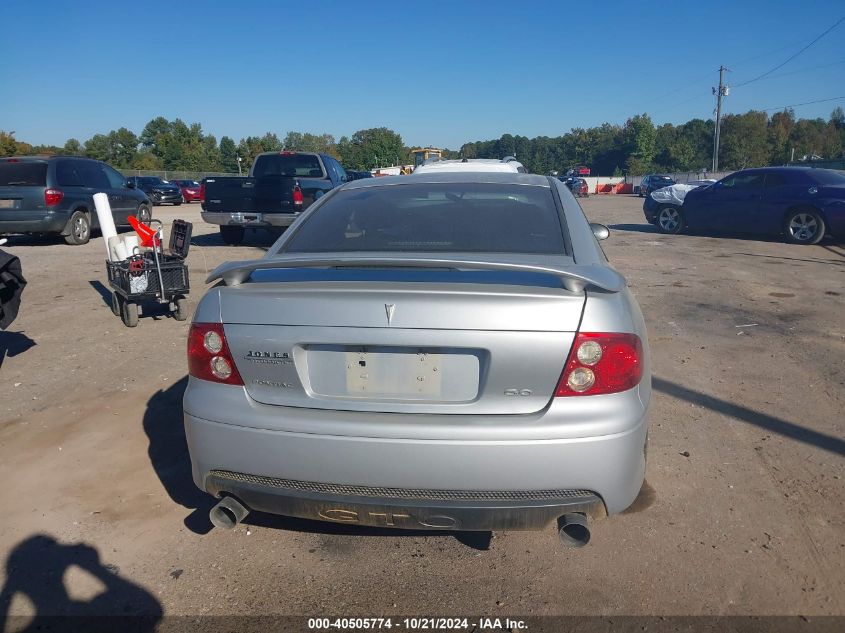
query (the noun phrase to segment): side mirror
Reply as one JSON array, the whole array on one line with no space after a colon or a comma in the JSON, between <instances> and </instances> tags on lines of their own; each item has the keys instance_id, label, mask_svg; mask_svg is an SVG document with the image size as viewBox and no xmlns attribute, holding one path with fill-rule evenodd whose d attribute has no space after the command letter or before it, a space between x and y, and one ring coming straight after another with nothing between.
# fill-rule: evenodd
<instances>
[{"instance_id":1,"label":"side mirror","mask_svg":"<svg viewBox=\"0 0 845 633\"><path fill-rule=\"evenodd\" d=\"M597 240L604 240L608 238L610 234L609 228L603 224L597 223L590 223L590 227L593 233Z\"/></svg>"},{"instance_id":2,"label":"side mirror","mask_svg":"<svg viewBox=\"0 0 845 633\"><path fill-rule=\"evenodd\" d=\"M134 189L136 186L134 182L134 181L127 179L125 183L125 186L130 189Z\"/></svg>"}]
</instances>

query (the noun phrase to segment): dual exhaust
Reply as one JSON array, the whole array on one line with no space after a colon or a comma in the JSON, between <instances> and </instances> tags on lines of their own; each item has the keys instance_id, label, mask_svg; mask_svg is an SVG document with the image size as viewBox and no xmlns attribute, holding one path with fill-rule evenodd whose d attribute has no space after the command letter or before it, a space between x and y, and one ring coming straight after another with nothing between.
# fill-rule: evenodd
<instances>
[{"instance_id":1,"label":"dual exhaust","mask_svg":"<svg viewBox=\"0 0 845 633\"><path fill-rule=\"evenodd\" d=\"M590 531L586 515L579 513L568 513L558 518L558 535L563 545L570 548L582 548L590 542ZM249 513L249 509L232 496L226 496L209 511L209 518L214 526L223 529L234 529Z\"/></svg>"}]
</instances>

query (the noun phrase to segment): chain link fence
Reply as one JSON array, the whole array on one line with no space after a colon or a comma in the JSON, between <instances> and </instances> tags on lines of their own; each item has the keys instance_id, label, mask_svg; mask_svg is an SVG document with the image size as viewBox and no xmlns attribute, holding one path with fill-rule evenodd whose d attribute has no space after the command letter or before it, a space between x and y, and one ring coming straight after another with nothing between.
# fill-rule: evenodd
<instances>
[{"instance_id":1,"label":"chain link fence","mask_svg":"<svg viewBox=\"0 0 845 633\"><path fill-rule=\"evenodd\" d=\"M153 176L160 177L165 180L179 179L180 180L193 180L200 182L203 178L213 176L238 176L238 173L213 172L207 171L192 171L170 170L152 170L122 169L123 176Z\"/></svg>"}]
</instances>

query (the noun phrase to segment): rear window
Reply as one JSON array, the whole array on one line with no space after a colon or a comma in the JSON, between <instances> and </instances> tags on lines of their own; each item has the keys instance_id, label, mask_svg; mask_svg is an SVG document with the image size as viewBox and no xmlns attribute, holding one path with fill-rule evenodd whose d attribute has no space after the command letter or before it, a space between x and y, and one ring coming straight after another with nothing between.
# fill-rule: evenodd
<instances>
[{"instance_id":1,"label":"rear window","mask_svg":"<svg viewBox=\"0 0 845 633\"><path fill-rule=\"evenodd\" d=\"M675 183L671 178L665 177L652 177L651 182L655 184L663 184L670 185Z\"/></svg>"},{"instance_id":2,"label":"rear window","mask_svg":"<svg viewBox=\"0 0 845 633\"><path fill-rule=\"evenodd\" d=\"M837 171L822 169L817 170L810 171L810 176L817 184L826 185L845 185L845 174Z\"/></svg>"},{"instance_id":3,"label":"rear window","mask_svg":"<svg viewBox=\"0 0 845 633\"><path fill-rule=\"evenodd\" d=\"M0 164L0 186L46 186L47 163L41 162L16 162L2 161Z\"/></svg>"},{"instance_id":4,"label":"rear window","mask_svg":"<svg viewBox=\"0 0 845 633\"><path fill-rule=\"evenodd\" d=\"M291 253L353 252L432 252L565 254L565 248L560 218L550 188L537 186L467 183L415 183L339 191L313 212L290 239L283 251Z\"/></svg>"},{"instance_id":5,"label":"rear window","mask_svg":"<svg viewBox=\"0 0 845 633\"><path fill-rule=\"evenodd\" d=\"M257 158L253 169L253 177L271 176L306 177L323 178L323 171L317 156L313 155L287 154L262 155Z\"/></svg>"}]
</instances>

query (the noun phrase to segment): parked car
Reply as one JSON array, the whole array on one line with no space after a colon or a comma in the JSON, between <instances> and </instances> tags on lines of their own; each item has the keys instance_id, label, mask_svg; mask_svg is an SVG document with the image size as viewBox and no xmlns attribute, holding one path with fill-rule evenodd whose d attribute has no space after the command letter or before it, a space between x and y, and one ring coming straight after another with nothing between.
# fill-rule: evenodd
<instances>
[{"instance_id":1,"label":"parked car","mask_svg":"<svg viewBox=\"0 0 845 633\"><path fill-rule=\"evenodd\" d=\"M373 176L370 171L346 170L345 171L350 181L351 180L355 180L367 178L372 178Z\"/></svg>"},{"instance_id":2,"label":"parked car","mask_svg":"<svg viewBox=\"0 0 845 633\"><path fill-rule=\"evenodd\" d=\"M206 222L219 225L221 236L226 244L235 245L242 243L245 228L279 230L290 225L301 212L326 193L350 180L341 164L331 156L315 153L283 151L258 154L247 177L210 177L203 180L204 196L202 200L202 217Z\"/></svg>"},{"instance_id":3,"label":"parked car","mask_svg":"<svg viewBox=\"0 0 845 633\"><path fill-rule=\"evenodd\" d=\"M562 179L562 181L570 190L575 197L588 197L589 193L589 188L587 182L582 178L568 176Z\"/></svg>"},{"instance_id":4,"label":"parked car","mask_svg":"<svg viewBox=\"0 0 845 633\"><path fill-rule=\"evenodd\" d=\"M197 182L193 180L179 179L175 179L168 181L178 187L179 187L182 195L182 198L185 203L189 203L201 200L201 185Z\"/></svg>"},{"instance_id":5,"label":"parked car","mask_svg":"<svg viewBox=\"0 0 845 633\"><path fill-rule=\"evenodd\" d=\"M639 185L638 194L641 197L647 197L651 192L664 187L676 184L674 180L668 176L658 175L645 175Z\"/></svg>"},{"instance_id":6,"label":"parked car","mask_svg":"<svg viewBox=\"0 0 845 633\"><path fill-rule=\"evenodd\" d=\"M799 244L816 244L827 234L845 236L845 174L833 170L802 167L771 167L738 171L709 186L693 189L687 193L675 217L665 222L658 220L657 227L665 233L678 233L684 230L708 230L765 235L783 235L788 242Z\"/></svg>"},{"instance_id":7,"label":"parked car","mask_svg":"<svg viewBox=\"0 0 845 633\"><path fill-rule=\"evenodd\" d=\"M146 193L154 205L171 204L177 206L181 205L183 201L182 194L180 187L159 177L143 176L130 176L128 181L140 190Z\"/></svg>"},{"instance_id":8,"label":"parked car","mask_svg":"<svg viewBox=\"0 0 845 633\"><path fill-rule=\"evenodd\" d=\"M507 157L503 159L460 159L432 160L417 167L412 174L423 174L453 172L492 172L515 173L527 173L525 167L513 157Z\"/></svg>"},{"instance_id":9,"label":"parked car","mask_svg":"<svg viewBox=\"0 0 845 633\"><path fill-rule=\"evenodd\" d=\"M715 178L690 181L684 184L675 184L654 191L646 197L643 206L644 218L651 224L671 225L677 218L677 212L681 207L687 192L699 187L708 186L716 182Z\"/></svg>"},{"instance_id":10,"label":"parked car","mask_svg":"<svg viewBox=\"0 0 845 633\"><path fill-rule=\"evenodd\" d=\"M30 156L24 157L0 158L0 235L17 233L62 235L68 244L79 245L89 242L92 228L100 228L92 196L99 192L107 193L116 225L128 225L128 215L134 215L146 223L151 217L151 204L146 194L121 174L106 164L92 159L66 156Z\"/></svg>"},{"instance_id":11,"label":"parked car","mask_svg":"<svg viewBox=\"0 0 845 633\"><path fill-rule=\"evenodd\" d=\"M644 319L623 277L608 264L597 241L608 236L607 227L589 224L579 206L558 179L536 175L463 171L377 178L351 182L312 204L261 259L221 264L207 279L216 283L199 302L188 338L189 382L184 397L184 418L196 486L222 499L209 514L215 526L232 527L251 510L357 525L442 530L540 529L556 522L562 541L578 547L589 539L588 517L621 512L633 502L643 484L651 381Z\"/></svg>"}]
</instances>

